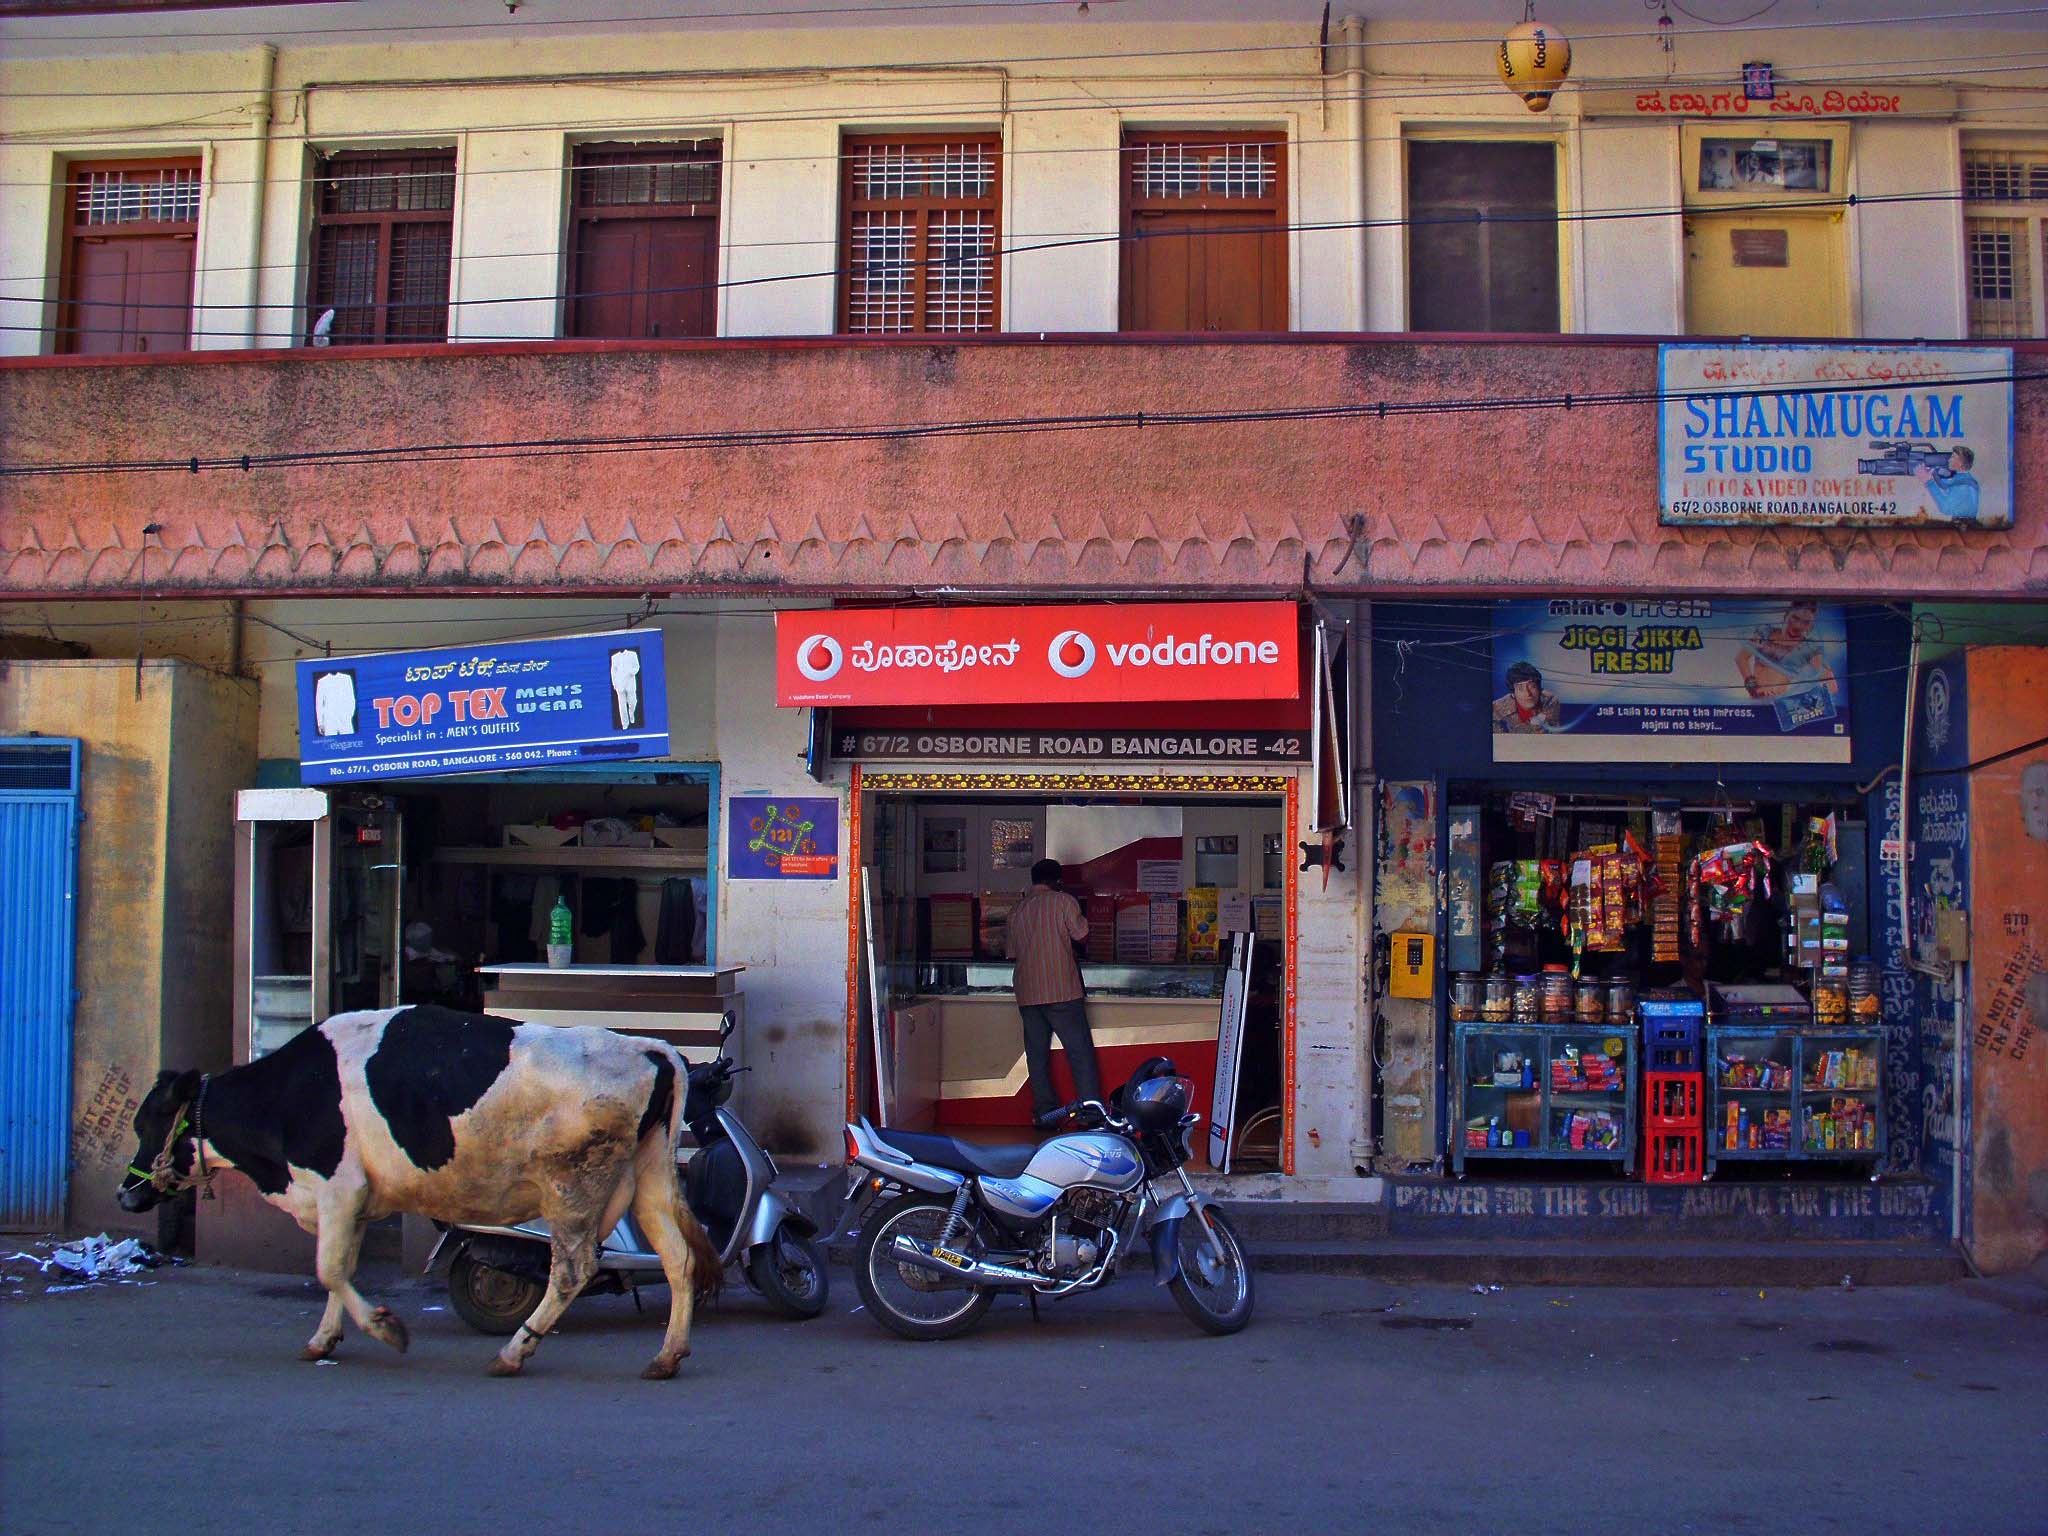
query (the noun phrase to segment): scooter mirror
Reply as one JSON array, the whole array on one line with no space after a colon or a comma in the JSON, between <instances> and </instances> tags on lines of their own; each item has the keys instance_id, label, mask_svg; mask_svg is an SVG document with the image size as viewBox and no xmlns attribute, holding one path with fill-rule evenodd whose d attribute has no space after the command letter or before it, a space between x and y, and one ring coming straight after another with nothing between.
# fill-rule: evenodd
<instances>
[{"instance_id":1,"label":"scooter mirror","mask_svg":"<svg viewBox=\"0 0 2048 1536\"><path fill-rule=\"evenodd\" d=\"M720 1028L720 1038L721 1044L730 1038L736 1027L736 1016L732 1011L726 1011L723 1016Z\"/></svg>"}]
</instances>

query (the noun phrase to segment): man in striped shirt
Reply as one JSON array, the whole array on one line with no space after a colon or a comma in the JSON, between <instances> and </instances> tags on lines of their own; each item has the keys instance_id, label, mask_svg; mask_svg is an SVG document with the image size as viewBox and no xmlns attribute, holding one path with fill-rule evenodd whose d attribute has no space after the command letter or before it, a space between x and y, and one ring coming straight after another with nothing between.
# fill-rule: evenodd
<instances>
[{"instance_id":1,"label":"man in striped shirt","mask_svg":"<svg viewBox=\"0 0 2048 1536\"><path fill-rule=\"evenodd\" d=\"M1080 1100L1102 1098L1095 1050L1083 1000L1083 988L1072 945L1087 938L1088 923L1077 900L1059 889L1063 866L1047 858L1033 865L1033 891L1009 913L1005 954L1015 962L1014 989L1020 1011L1035 1116L1043 1116L1062 1104L1051 1073L1051 1039L1055 1033L1064 1048Z\"/></svg>"}]
</instances>

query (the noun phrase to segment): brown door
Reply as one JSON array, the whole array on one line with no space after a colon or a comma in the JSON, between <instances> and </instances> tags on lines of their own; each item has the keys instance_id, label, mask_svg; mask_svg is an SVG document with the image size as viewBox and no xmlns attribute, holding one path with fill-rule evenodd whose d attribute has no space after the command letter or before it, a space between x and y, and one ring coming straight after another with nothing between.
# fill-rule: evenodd
<instances>
[{"instance_id":1,"label":"brown door","mask_svg":"<svg viewBox=\"0 0 2048 1536\"><path fill-rule=\"evenodd\" d=\"M1281 136L1268 133L1128 133L1125 139L1122 170L1124 209L1119 328L1131 331L1282 332L1288 325L1285 146Z\"/></svg>"},{"instance_id":2,"label":"brown door","mask_svg":"<svg viewBox=\"0 0 2048 1536\"><path fill-rule=\"evenodd\" d=\"M579 291L572 296L571 334L584 337L642 338L714 335L715 218L611 218L591 221L584 226L578 258Z\"/></svg>"},{"instance_id":3,"label":"brown door","mask_svg":"<svg viewBox=\"0 0 2048 1536\"><path fill-rule=\"evenodd\" d=\"M636 339L715 335L719 171L718 150L694 144L651 146L600 145L579 147L572 185L573 254L566 317L569 335Z\"/></svg>"},{"instance_id":4,"label":"brown door","mask_svg":"<svg viewBox=\"0 0 2048 1536\"><path fill-rule=\"evenodd\" d=\"M58 352L92 355L181 350L189 346L199 200L198 162L103 162L75 165L67 175L67 227Z\"/></svg>"},{"instance_id":5,"label":"brown door","mask_svg":"<svg viewBox=\"0 0 2048 1536\"><path fill-rule=\"evenodd\" d=\"M1131 215L1131 239L1125 244L1120 328L1143 331L1274 331L1287 329L1285 239L1272 229L1272 215L1219 213L1188 215L1142 210Z\"/></svg>"}]
</instances>

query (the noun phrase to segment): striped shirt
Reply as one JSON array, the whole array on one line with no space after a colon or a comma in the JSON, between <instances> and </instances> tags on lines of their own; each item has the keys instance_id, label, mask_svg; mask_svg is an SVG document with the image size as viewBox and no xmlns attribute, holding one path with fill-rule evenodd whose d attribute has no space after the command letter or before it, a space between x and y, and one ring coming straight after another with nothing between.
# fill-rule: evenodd
<instances>
[{"instance_id":1,"label":"striped shirt","mask_svg":"<svg viewBox=\"0 0 2048 1536\"><path fill-rule=\"evenodd\" d=\"M1082 998L1083 986L1071 944L1086 938L1089 925L1077 900L1062 891L1036 888L1008 914L1006 955L1015 961L1014 992L1019 1006L1047 1005Z\"/></svg>"}]
</instances>

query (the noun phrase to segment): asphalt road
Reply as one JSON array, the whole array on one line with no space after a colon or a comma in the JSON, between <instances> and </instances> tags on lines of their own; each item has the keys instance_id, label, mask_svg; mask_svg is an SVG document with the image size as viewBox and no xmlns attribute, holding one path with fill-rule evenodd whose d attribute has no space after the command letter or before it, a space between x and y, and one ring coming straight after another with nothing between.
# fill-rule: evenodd
<instances>
[{"instance_id":1,"label":"asphalt road","mask_svg":"<svg viewBox=\"0 0 2048 1536\"><path fill-rule=\"evenodd\" d=\"M350 1331L333 1366L294 1360L320 1308L311 1281L190 1269L158 1271L154 1283L45 1294L40 1282L0 1286L0 1527L15 1536L65 1532L883 1531L1194 1532L1341 1530L1537 1533L2048 1531L2048 1320L1951 1291L1471 1290L1265 1274L1255 1323L1230 1340L1200 1336L1143 1276L1032 1318L1020 1302L1001 1302L972 1336L931 1346L895 1341L861 1314L846 1270L834 1269L832 1311L812 1324L781 1323L744 1291L701 1314L694 1355L668 1384L636 1378L659 1339L659 1319L620 1297L581 1302L517 1380L486 1378L494 1343L468 1331L424 1282L368 1275L365 1290L409 1320L414 1345L404 1358Z\"/></svg>"}]
</instances>

